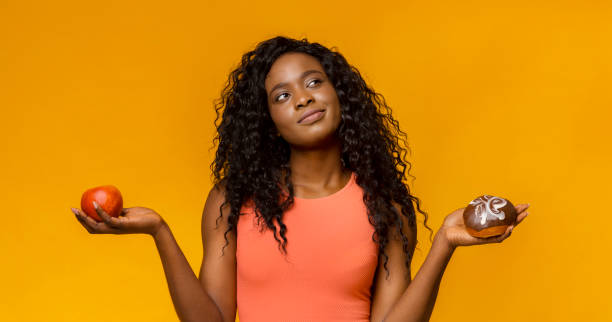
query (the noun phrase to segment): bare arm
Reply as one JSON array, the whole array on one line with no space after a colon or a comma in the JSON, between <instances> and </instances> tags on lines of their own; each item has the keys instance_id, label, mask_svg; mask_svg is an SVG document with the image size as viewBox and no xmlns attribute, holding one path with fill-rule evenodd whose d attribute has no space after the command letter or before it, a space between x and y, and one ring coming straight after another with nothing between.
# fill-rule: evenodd
<instances>
[{"instance_id":1,"label":"bare arm","mask_svg":"<svg viewBox=\"0 0 612 322\"><path fill-rule=\"evenodd\" d=\"M411 282L410 262L406 266L407 256L403 249L404 248L401 236L397 232L395 228L389 230L389 238L384 250L388 257L387 267L388 271L384 269L384 259L381 252L374 282L375 287L372 302L370 322L380 322L384 320L386 314L390 311L392 307L400 298ZM414 253L417 241L417 229L416 225L410 226L407 217L401 216L401 220L403 221L402 230L408 241L408 249L409 253ZM402 212L400 206L395 203L394 204L398 212Z\"/></svg>"},{"instance_id":2,"label":"bare arm","mask_svg":"<svg viewBox=\"0 0 612 322\"><path fill-rule=\"evenodd\" d=\"M223 321L220 313L215 303L205 291L195 275L188 262L174 238L168 226L164 224L154 236L155 243L157 247L163 266L171 297L178 316L181 321Z\"/></svg>"},{"instance_id":3,"label":"bare arm","mask_svg":"<svg viewBox=\"0 0 612 322\"><path fill-rule=\"evenodd\" d=\"M93 206L102 221L98 222L78 209L72 208L77 219L90 234L147 234L153 237L160 255L174 307L181 321L235 322L236 308L236 268L235 253L236 245L235 238L231 233L228 237L229 244L225 252L225 256L220 256L222 245L223 234L227 226L227 212L226 210L218 228L215 224L215 220L220 214L219 209L224 200L224 190L214 187L210 192L206 201L202 218L202 237L205 251L199 281L195 275L167 225L160 215L151 209L142 207L123 208L121 217L111 217L94 202Z\"/></svg>"},{"instance_id":4,"label":"bare arm","mask_svg":"<svg viewBox=\"0 0 612 322\"><path fill-rule=\"evenodd\" d=\"M224 194L222 190L216 187L211 190L208 196L202 217L202 236L204 252L199 281L172 235L168 226L164 225L154 237L162 262L175 309L181 321L234 322L236 317L236 268L235 253L236 245L234 236L228 232L228 245L224 251L224 256L221 256L221 250L225 242L223 235L227 226L227 206L224 210L224 217L218 221L218 228L216 225L219 209L224 200Z\"/></svg>"},{"instance_id":5,"label":"bare arm","mask_svg":"<svg viewBox=\"0 0 612 322\"><path fill-rule=\"evenodd\" d=\"M446 267L454 251L454 247L449 246L447 242L441 240L440 235L436 233L432 247L425 261L412 282L386 316L384 322L401 321L429 321L431 315L433 310L442 277Z\"/></svg>"},{"instance_id":6,"label":"bare arm","mask_svg":"<svg viewBox=\"0 0 612 322\"><path fill-rule=\"evenodd\" d=\"M457 246L466 246L493 243L500 243L510 236L512 229L522 221L527 215L528 204L521 204L516 206L518 215L515 223L507 228L503 235L486 238L477 238L468 234L463 223L463 208L454 211L446 217L442 226L437 232L431 249L425 261L414 279L403 293L399 299L392 307L384 319L385 322L400 321L429 321L434 307L443 274Z\"/></svg>"},{"instance_id":7,"label":"bare arm","mask_svg":"<svg viewBox=\"0 0 612 322\"><path fill-rule=\"evenodd\" d=\"M236 318L237 303L236 296L236 274L237 270L236 253L236 237L235 232L228 232L227 237L228 246L225 246L225 232L228 226L227 222L229 211L229 205L224 206L221 219L220 217L220 206L225 202L225 192L224 188L214 187L211 191L207 200L202 219L202 234L204 253L200 273L200 281L206 291L216 304L222 316L224 322L234 322Z\"/></svg>"}]
</instances>

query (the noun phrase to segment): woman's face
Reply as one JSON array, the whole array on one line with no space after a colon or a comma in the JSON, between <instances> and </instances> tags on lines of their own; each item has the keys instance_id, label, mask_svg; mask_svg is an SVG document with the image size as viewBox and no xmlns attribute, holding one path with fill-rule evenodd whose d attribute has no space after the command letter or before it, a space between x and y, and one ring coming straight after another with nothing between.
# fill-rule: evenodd
<instances>
[{"instance_id":1,"label":"woman's face","mask_svg":"<svg viewBox=\"0 0 612 322\"><path fill-rule=\"evenodd\" d=\"M328 78L323 68L317 59L307 54L291 52L282 55L274 62L265 80L265 85L270 115L280 134L288 143L295 147L310 148L329 143L340 123L341 119L340 104L335 90ZM310 118L303 119L306 114L314 111L323 111L313 114Z\"/></svg>"}]
</instances>

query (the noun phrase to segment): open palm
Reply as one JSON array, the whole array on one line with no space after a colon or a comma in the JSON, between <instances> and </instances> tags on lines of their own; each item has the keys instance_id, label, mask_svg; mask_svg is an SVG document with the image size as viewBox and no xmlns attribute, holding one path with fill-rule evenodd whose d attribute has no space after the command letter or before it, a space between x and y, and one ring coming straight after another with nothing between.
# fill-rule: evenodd
<instances>
[{"instance_id":1,"label":"open palm","mask_svg":"<svg viewBox=\"0 0 612 322\"><path fill-rule=\"evenodd\" d=\"M73 207L72 210L78 220L90 234L136 234L140 233L154 235L165 222L158 213L151 209L142 207L123 208L120 217L110 217L102 208L94 206L98 215L103 221L97 222L93 219L85 214L82 210Z\"/></svg>"},{"instance_id":2,"label":"open palm","mask_svg":"<svg viewBox=\"0 0 612 322\"><path fill-rule=\"evenodd\" d=\"M463 213L465 208L457 209L446 217L440 231L448 242L451 247L477 245L491 243L500 243L511 235L512 230L529 214L525 211L529 208L529 204L520 204L515 207L517 214L517 220L510 226L506 230L503 235L486 238L479 238L471 236L467 231L465 225L464 226Z\"/></svg>"}]
</instances>

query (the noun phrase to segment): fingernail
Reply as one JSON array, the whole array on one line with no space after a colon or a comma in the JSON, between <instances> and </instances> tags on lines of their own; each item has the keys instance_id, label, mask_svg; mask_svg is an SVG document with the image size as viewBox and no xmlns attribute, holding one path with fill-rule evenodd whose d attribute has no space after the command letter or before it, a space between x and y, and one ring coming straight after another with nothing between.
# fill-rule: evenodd
<instances>
[{"instance_id":1,"label":"fingernail","mask_svg":"<svg viewBox=\"0 0 612 322\"><path fill-rule=\"evenodd\" d=\"M98 208L98 203L97 205L96 201L93 201L93 204L95 208Z\"/></svg>"},{"instance_id":2,"label":"fingernail","mask_svg":"<svg viewBox=\"0 0 612 322\"><path fill-rule=\"evenodd\" d=\"M78 213L76 209L75 208L71 208L71 211L76 215L78 215Z\"/></svg>"}]
</instances>

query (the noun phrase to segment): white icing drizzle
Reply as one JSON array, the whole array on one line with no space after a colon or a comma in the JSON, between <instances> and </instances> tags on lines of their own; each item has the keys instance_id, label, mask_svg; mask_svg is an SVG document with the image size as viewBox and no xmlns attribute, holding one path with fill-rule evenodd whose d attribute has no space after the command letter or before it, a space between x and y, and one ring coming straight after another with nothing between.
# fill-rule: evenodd
<instances>
[{"instance_id":1,"label":"white icing drizzle","mask_svg":"<svg viewBox=\"0 0 612 322\"><path fill-rule=\"evenodd\" d=\"M505 199L489 195L485 195L470 202L470 205L475 205L475 213L478 218L480 218L480 224L483 226L490 217L494 217L502 221L505 217L505 213L499 209L505 206L508 203Z\"/></svg>"}]
</instances>

